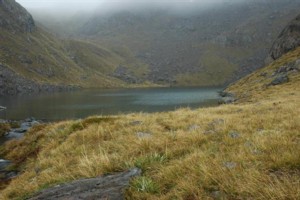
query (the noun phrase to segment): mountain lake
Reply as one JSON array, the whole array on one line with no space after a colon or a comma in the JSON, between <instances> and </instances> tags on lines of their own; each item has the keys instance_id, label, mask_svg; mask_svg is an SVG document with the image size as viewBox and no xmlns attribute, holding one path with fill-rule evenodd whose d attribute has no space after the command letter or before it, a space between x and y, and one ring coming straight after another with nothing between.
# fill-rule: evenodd
<instances>
[{"instance_id":1,"label":"mountain lake","mask_svg":"<svg viewBox=\"0 0 300 200\"><path fill-rule=\"evenodd\" d=\"M126 89L107 89L81 90L69 92L23 96L3 97L0 98L0 105L6 107L7 109L0 112L0 119L17 120L23 120L30 117L40 120L51 121L55 121L69 119L76 119L83 118L94 115L112 115L135 112L152 112L171 111L180 108L186 108L184 107L195 108L204 107L217 105L220 98L218 92L222 90L222 88L213 87L205 88L191 88L160 88Z\"/></svg>"}]
</instances>

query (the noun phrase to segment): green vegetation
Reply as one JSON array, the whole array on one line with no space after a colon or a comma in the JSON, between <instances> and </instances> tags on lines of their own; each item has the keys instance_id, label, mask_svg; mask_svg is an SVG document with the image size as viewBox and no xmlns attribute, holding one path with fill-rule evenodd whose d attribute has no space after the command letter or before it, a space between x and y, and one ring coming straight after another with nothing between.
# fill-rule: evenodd
<instances>
[{"instance_id":1,"label":"green vegetation","mask_svg":"<svg viewBox=\"0 0 300 200\"><path fill-rule=\"evenodd\" d=\"M132 72L137 69L133 74L142 79L148 72L147 66L128 54L124 57L101 47L99 45L88 42L77 40L63 40L57 39L50 34L38 28L32 33L19 33L11 34L11 31L1 29L1 46L4 46L0 50L0 62L11 69L18 74L39 83L70 85L92 88L93 87L103 88L112 87L130 87L129 84L111 76L116 68L121 65L127 67ZM124 51L121 48L120 52ZM143 86L142 82L140 85Z\"/></svg>"},{"instance_id":2,"label":"green vegetation","mask_svg":"<svg viewBox=\"0 0 300 200\"><path fill-rule=\"evenodd\" d=\"M114 116L97 116L78 121L68 121L51 124L31 130L22 140L9 141L0 152L5 158L16 162L22 170L22 174L13 180L1 193L1 199L16 199L30 196L40 189L50 187L63 182L68 182L79 178L94 177L113 172L122 171L135 166L141 168L143 172L142 176L134 179L126 192L127 199L300 199L300 159L299 155L300 149L300 116L299 91L300 76L298 71L289 75L290 81L280 85L264 87L272 80L261 76L262 72L272 73L279 67L300 58L300 48L289 53L265 68L259 70L229 87L228 92L234 92L239 99L235 104L193 110L189 109L182 109L171 112L149 114L145 113L137 113ZM134 125L133 121L142 121L142 124ZM139 133L147 133L147 137L143 137Z\"/></svg>"}]
</instances>

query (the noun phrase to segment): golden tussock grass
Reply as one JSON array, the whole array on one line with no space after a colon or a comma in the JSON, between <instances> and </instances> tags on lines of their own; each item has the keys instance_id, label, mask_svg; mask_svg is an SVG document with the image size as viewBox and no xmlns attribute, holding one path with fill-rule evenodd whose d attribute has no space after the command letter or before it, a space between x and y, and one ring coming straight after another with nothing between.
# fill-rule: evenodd
<instances>
[{"instance_id":1,"label":"golden tussock grass","mask_svg":"<svg viewBox=\"0 0 300 200\"><path fill-rule=\"evenodd\" d=\"M110 116L95 116L84 120L60 122L41 127L31 131L20 141L12 141L5 145L1 151L10 160L19 162L22 174L13 180L1 193L1 199L19 199L25 198L44 188L81 178L94 177L108 173L122 171L135 166L142 169L143 175L133 180L126 192L126 199L300 199L300 107L299 72L291 75L290 82L278 86L262 87L266 83L257 82L262 85L247 85L243 81L228 88L240 98L247 88L248 100L241 98L241 103L193 110L187 108L169 112L149 114L145 113L135 113L126 115ZM271 72L278 65L266 68ZM251 75L246 79L254 80L255 75ZM250 88L257 87L257 93Z\"/></svg>"}]
</instances>

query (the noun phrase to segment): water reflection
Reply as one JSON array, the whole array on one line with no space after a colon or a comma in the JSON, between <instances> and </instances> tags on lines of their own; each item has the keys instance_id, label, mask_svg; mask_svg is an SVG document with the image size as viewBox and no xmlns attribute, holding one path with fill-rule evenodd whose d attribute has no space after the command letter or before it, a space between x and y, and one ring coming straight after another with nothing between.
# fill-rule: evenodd
<instances>
[{"instance_id":1,"label":"water reflection","mask_svg":"<svg viewBox=\"0 0 300 200\"><path fill-rule=\"evenodd\" d=\"M86 117L92 115L101 115L135 112L153 112L173 110L180 107L189 107L193 108L211 105L216 105L218 100L218 92L221 88L153 88L149 89L117 89L95 90L86 90L73 92L31 96L10 97L0 98L0 105L7 107L7 110L0 112L0 118L21 120L30 117L34 117L38 119L52 120L56 120L80 118Z\"/></svg>"}]
</instances>

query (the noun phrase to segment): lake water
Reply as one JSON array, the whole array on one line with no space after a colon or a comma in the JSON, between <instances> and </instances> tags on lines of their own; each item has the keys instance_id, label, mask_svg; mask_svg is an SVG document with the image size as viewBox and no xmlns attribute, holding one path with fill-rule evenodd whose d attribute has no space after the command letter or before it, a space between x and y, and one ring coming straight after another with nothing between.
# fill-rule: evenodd
<instances>
[{"instance_id":1,"label":"lake water","mask_svg":"<svg viewBox=\"0 0 300 200\"><path fill-rule=\"evenodd\" d=\"M71 92L26 96L10 97L0 98L0 106L4 106L8 108L4 111L0 111L0 119L7 119L20 120L30 117L38 119L50 121L57 120L82 118L93 115L103 115L136 112L150 112L169 111L177 108L188 107L193 108L217 105L219 99L218 92L222 88L149 88L147 89L112 89L90 90L84 90Z\"/></svg>"}]
</instances>

